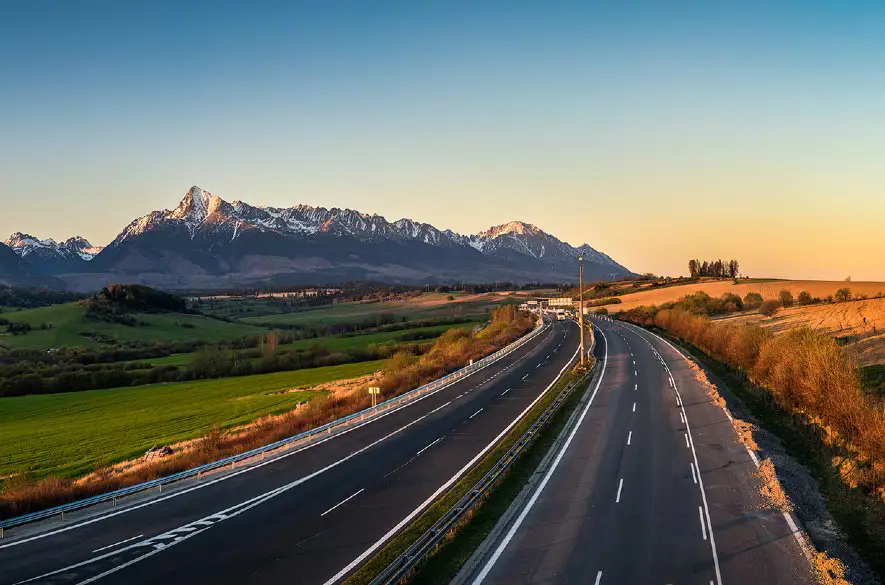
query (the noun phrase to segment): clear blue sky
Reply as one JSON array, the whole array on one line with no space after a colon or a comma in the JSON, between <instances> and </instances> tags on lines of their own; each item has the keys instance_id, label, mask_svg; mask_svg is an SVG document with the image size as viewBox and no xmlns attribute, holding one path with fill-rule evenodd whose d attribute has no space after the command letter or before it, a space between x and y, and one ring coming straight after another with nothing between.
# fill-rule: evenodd
<instances>
[{"instance_id":1,"label":"clear blue sky","mask_svg":"<svg viewBox=\"0 0 885 585\"><path fill-rule=\"evenodd\" d=\"M152 210L173 207L193 183L229 199L282 207L300 203L354 208L395 219L404 216L469 233L512 219L523 219L575 244L586 241L635 270L678 274L690 256L738 256L748 274L789 277L885 279L885 10L880 2L752 2L180 2L7 0L0 5L0 239L17 229L56 239L79 233L101 245L111 240L130 220Z\"/></svg>"}]
</instances>

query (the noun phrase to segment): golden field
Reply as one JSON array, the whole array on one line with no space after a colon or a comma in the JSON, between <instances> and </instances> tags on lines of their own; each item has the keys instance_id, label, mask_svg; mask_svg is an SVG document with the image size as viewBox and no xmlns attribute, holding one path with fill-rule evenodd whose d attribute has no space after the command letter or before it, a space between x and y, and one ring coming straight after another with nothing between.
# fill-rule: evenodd
<instances>
[{"instance_id":1,"label":"golden field","mask_svg":"<svg viewBox=\"0 0 885 585\"><path fill-rule=\"evenodd\" d=\"M713 297L718 297L727 292L735 294L742 298L749 292L758 292L766 299L775 299L781 290L789 290L795 298L800 291L807 291L814 297L824 298L835 293L840 288L850 288L853 295L865 295L872 298L881 292L885 296L885 282L856 282L803 280L789 281L785 280L741 283L736 285L730 280L713 280L709 281L659 288L647 288L638 292L620 296L621 304L610 305L606 307L610 313L631 309L642 305L651 306L676 301L685 296L702 290Z\"/></svg>"}]
</instances>

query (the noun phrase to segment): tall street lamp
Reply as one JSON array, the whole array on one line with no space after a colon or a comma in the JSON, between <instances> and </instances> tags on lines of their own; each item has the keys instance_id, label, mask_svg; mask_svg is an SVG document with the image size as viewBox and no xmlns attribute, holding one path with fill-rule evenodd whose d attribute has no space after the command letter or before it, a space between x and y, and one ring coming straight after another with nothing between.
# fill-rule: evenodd
<instances>
[{"instance_id":1,"label":"tall street lamp","mask_svg":"<svg viewBox=\"0 0 885 585\"><path fill-rule=\"evenodd\" d=\"M585 362L584 330L584 323L583 316L584 312L583 291L583 255L578 256L579 264L579 317L580 339L580 350L581 358L580 362L583 366Z\"/></svg>"}]
</instances>

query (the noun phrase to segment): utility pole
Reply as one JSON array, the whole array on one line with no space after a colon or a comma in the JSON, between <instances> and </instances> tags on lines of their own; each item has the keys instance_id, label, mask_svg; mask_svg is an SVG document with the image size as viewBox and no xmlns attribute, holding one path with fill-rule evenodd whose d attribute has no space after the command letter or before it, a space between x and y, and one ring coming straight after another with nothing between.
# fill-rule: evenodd
<instances>
[{"instance_id":1,"label":"utility pole","mask_svg":"<svg viewBox=\"0 0 885 585\"><path fill-rule=\"evenodd\" d=\"M581 365L584 365L585 361L584 330L584 321L583 316L584 312L583 289L583 255L578 257L579 263L579 317L580 339L580 343Z\"/></svg>"}]
</instances>

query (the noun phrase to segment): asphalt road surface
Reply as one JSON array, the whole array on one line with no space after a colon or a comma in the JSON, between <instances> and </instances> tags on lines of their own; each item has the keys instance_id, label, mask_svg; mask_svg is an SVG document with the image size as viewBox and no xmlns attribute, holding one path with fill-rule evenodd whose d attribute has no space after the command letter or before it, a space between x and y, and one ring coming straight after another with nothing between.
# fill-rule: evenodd
<instances>
[{"instance_id":1,"label":"asphalt road surface","mask_svg":"<svg viewBox=\"0 0 885 585\"><path fill-rule=\"evenodd\" d=\"M711 400L684 358L670 344L643 330L598 319L598 356L606 366L598 388L572 435L522 509L471 577L472 584L551 584L562 585L695 584L699 585L808 584L813 582L809 564L784 514L764 508L751 454L740 442L724 411Z\"/></svg>"},{"instance_id":2,"label":"asphalt road surface","mask_svg":"<svg viewBox=\"0 0 885 585\"><path fill-rule=\"evenodd\" d=\"M10 533L0 541L0 584L29 583L222 584L331 583L339 581L420 511L496 443L576 356L579 336L574 322L554 322L547 331L512 354L449 387L371 423L311 447L252 468L186 482L169 491L112 508L81 512Z\"/></svg>"}]
</instances>

